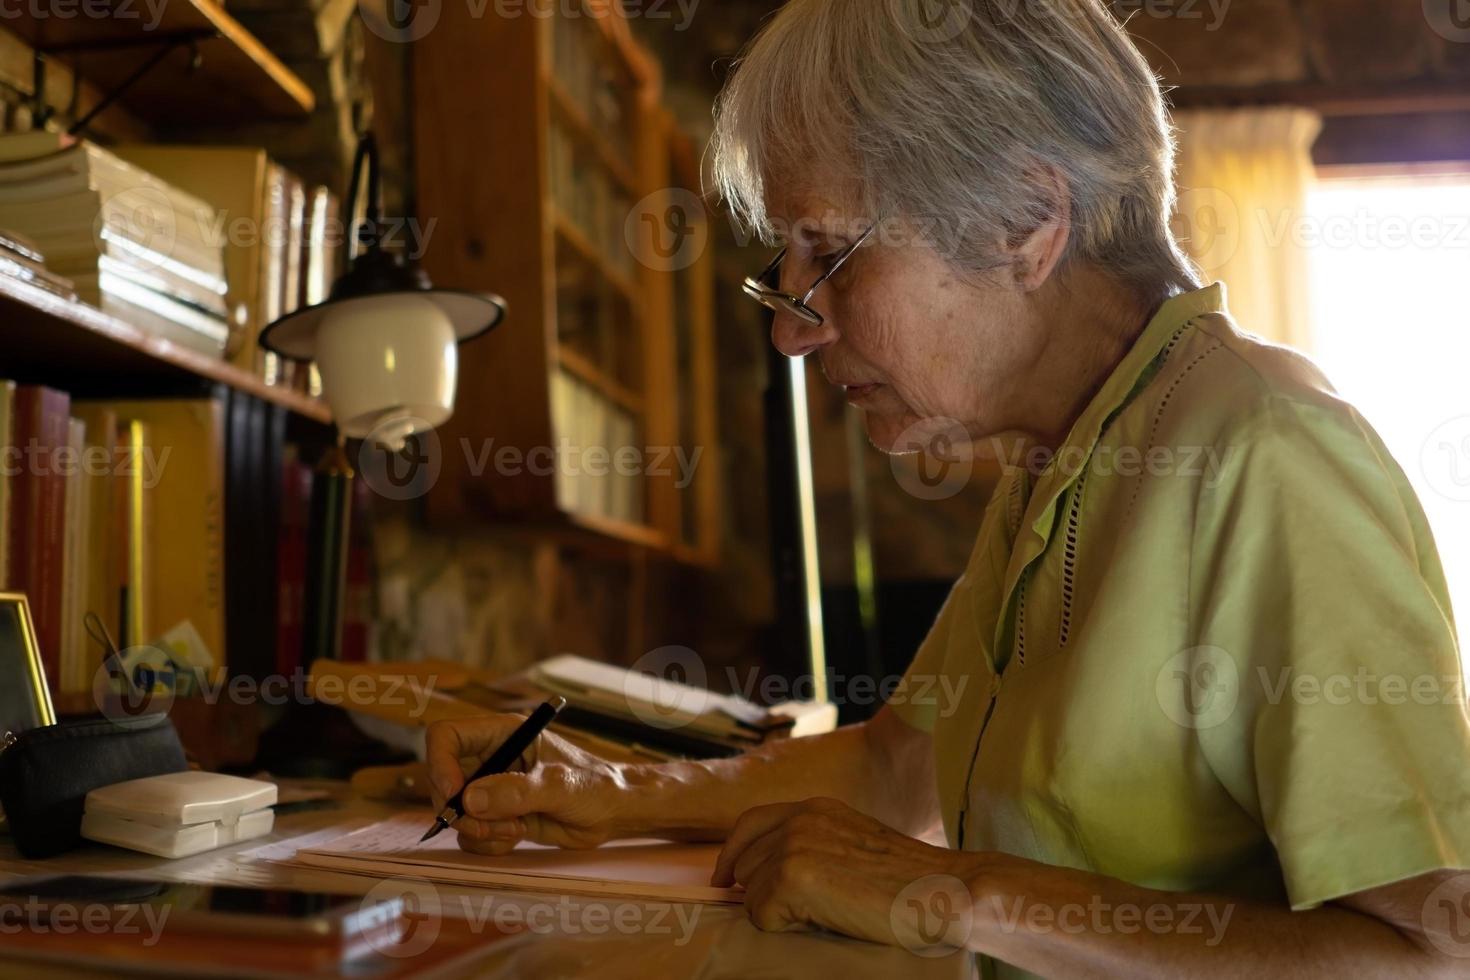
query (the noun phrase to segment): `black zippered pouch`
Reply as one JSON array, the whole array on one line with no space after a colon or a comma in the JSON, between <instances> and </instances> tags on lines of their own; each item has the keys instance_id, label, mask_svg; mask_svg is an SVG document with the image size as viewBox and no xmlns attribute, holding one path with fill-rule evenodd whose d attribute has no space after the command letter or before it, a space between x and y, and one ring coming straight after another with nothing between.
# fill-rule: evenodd
<instances>
[{"instance_id":1,"label":"black zippered pouch","mask_svg":"<svg viewBox=\"0 0 1470 980\"><path fill-rule=\"evenodd\" d=\"M24 857L34 859L50 857L78 847L82 840L80 830L86 795L94 789L124 781L188 769L185 754L174 725L165 715L155 713L117 722L101 717L46 726L15 734L6 732L0 754L0 800L15 844Z\"/></svg>"}]
</instances>

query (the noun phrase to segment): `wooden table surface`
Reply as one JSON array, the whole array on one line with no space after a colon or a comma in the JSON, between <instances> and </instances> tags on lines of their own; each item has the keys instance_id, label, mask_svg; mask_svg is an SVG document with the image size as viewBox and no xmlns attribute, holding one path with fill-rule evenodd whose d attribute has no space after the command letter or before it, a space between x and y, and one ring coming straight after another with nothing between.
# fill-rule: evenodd
<instances>
[{"instance_id":1,"label":"wooden table surface","mask_svg":"<svg viewBox=\"0 0 1470 980\"><path fill-rule=\"evenodd\" d=\"M447 916L453 915L490 935L496 918L516 924L519 933L510 939L485 939L482 956L476 943L469 961L461 960L447 975L472 977L643 978L653 977L744 978L824 977L839 980L903 976L926 980L961 980L975 975L972 957L956 953L933 958L828 934L766 934L752 927L741 908L618 901L571 896L422 884ZM8 837L0 837L0 888L19 877L56 873L139 877L189 884L212 884L365 894L381 884L372 878L284 866L272 860L395 812L393 807L352 797L343 784L311 784L333 793L333 803L279 814L272 835L187 858L170 860L95 844L43 862L20 858ZM68 978L124 975L117 970L28 962L23 966L25 976ZM0 977L22 968L0 941ZM223 962L218 968L194 975L233 976L247 971Z\"/></svg>"}]
</instances>

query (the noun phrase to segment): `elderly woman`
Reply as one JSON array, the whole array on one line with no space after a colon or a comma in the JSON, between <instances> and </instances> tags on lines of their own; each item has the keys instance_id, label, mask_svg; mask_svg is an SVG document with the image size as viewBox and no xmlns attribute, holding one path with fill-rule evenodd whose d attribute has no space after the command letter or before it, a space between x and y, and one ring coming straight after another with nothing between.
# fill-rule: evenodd
<instances>
[{"instance_id":1,"label":"elderly woman","mask_svg":"<svg viewBox=\"0 0 1470 980\"><path fill-rule=\"evenodd\" d=\"M1003 450L1006 475L984 514L971 560L893 700L872 721L719 761L616 766L543 735L525 770L471 785L458 831L465 848L503 853L522 838L579 848L627 835L725 841L714 880L743 885L749 917L763 930L823 928L884 943L968 945L993 976L1463 977L1470 961L1470 803L1470 730L1457 683L1461 669L1444 579L1421 508L1382 442L1304 357L1257 341L1229 318L1221 285L1201 288L1170 234L1172 142L1160 89L1145 62L1099 0L972 0L938 8L925 0L790 0L749 49L718 107L716 172L733 212L787 247L750 293L776 311L773 341L789 357L813 356L864 413L871 441L884 452ZM490 718L433 728L429 748L440 802L463 784L460 758L489 752L517 720ZM943 847L916 839L943 823Z\"/></svg>"}]
</instances>

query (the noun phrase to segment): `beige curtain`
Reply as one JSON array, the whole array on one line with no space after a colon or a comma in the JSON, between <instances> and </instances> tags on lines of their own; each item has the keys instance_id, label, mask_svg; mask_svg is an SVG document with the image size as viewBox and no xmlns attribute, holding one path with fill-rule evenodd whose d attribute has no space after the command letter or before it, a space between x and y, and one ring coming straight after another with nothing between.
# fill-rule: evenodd
<instances>
[{"instance_id":1,"label":"beige curtain","mask_svg":"<svg viewBox=\"0 0 1470 980\"><path fill-rule=\"evenodd\" d=\"M1291 108L1181 112L1174 117L1181 134L1177 173L1180 198L1174 228L1207 282L1225 281L1230 309L1242 329L1273 342L1305 350L1310 348L1307 249L1314 233L1305 207L1314 178L1311 148L1321 130L1321 117L1311 110Z\"/></svg>"}]
</instances>

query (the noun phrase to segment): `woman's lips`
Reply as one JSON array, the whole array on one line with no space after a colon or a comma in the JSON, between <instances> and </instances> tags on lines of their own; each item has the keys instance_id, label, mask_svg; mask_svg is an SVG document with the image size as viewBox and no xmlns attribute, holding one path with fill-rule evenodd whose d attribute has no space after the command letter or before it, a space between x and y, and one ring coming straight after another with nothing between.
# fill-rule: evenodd
<instances>
[{"instance_id":1,"label":"woman's lips","mask_svg":"<svg viewBox=\"0 0 1470 980\"><path fill-rule=\"evenodd\" d=\"M880 389L883 385L875 383L870 384L852 385L845 386L845 396L847 401L856 403L870 396Z\"/></svg>"}]
</instances>

